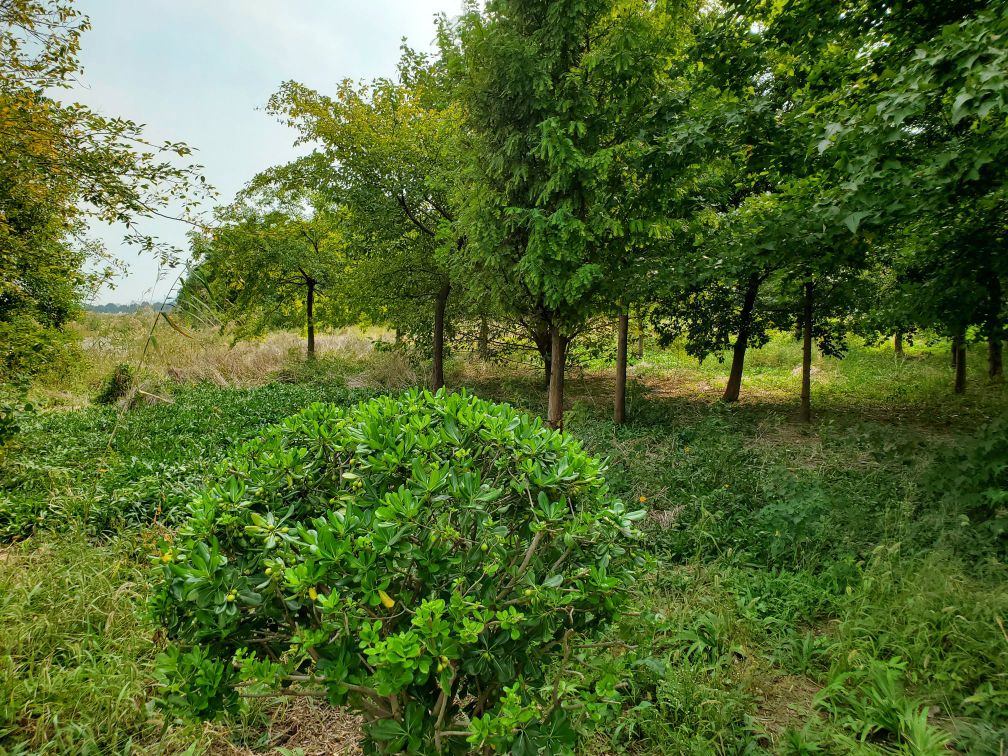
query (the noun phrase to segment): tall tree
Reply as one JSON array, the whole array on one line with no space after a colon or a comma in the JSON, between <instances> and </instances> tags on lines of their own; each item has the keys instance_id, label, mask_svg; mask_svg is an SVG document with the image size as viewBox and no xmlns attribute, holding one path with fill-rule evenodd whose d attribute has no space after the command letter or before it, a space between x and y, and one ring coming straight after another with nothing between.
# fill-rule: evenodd
<instances>
[{"instance_id":1,"label":"tall tree","mask_svg":"<svg viewBox=\"0 0 1008 756\"><path fill-rule=\"evenodd\" d=\"M191 310L207 305L226 323L236 323L238 336L256 335L271 327L303 326L306 334L306 353L309 360L316 357L315 335L319 318L328 325L342 325L353 320L345 276L345 245L340 211L318 201L314 206L249 202L247 197L218 211L218 222L210 231L192 235L192 249L195 268L186 280L179 298L180 307Z\"/></svg>"},{"instance_id":2,"label":"tall tree","mask_svg":"<svg viewBox=\"0 0 1008 756\"><path fill-rule=\"evenodd\" d=\"M625 178L650 145L640 137L638 115L652 111L648 102L665 59L655 42L654 25L666 23L666 3L567 0L542 5L514 0L491 0L482 12L473 8L442 41L444 55L455 64L473 154L468 175L477 189L466 196L463 215L469 243L467 253L478 261L485 274L507 283L510 306L548 325L550 337L549 423L562 428L565 355L572 335L590 314L613 308L610 284L617 276L632 233L644 233L649 218L635 216L636 203L627 203L622 193L633 188Z\"/></svg>"},{"instance_id":3,"label":"tall tree","mask_svg":"<svg viewBox=\"0 0 1008 756\"><path fill-rule=\"evenodd\" d=\"M887 243L888 265L896 275L896 311L902 323L939 328L959 342L958 353L962 356L969 328L976 326L988 342L991 372L996 373L1005 313L1002 291L1008 270L1006 250L1008 203L1006 180L1008 156L1008 5L1002 0L971 0L960 3L908 3L850 2L834 23L846 29L858 52L857 64L835 92L819 97L814 109L820 122L818 150L835 161L843 179L832 208L840 215L856 219L867 233L881 234L900 243ZM964 390L964 366L957 371L956 391ZM791 25L800 31L802 23L791 17Z\"/></svg>"},{"instance_id":4,"label":"tall tree","mask_svg":"<svg viewBox=\"0 0 1008 756\"><path fill-rule=\"evenodd\" d=\"M458 109L449 96L444 68L438 62L404 47L397 79L378 79L366 85L343 81L332 96L322 94L296 82L286 82L270 100L269 109L299 131L299 143L315 145L316 153L281 172L308 179L342 206L351 218L350 253L359 263L359 285L365 286L375 305L370 315L403 330L417 331L416 301L429 302L423 322L432 350L432 387L439 388L444 382L443 362L449 298L461 294L465 283L453 276L453 260L466 241L457 228L456 212L452 204L453 186L459 176Z\"/></svg>"}]
</instances>

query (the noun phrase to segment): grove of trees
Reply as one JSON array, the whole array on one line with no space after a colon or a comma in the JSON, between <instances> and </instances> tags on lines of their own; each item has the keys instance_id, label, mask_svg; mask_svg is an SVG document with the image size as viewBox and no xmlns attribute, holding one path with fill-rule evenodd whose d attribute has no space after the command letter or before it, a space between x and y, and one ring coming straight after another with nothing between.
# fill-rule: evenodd
<instances>
[{"instance_id":1,"label":"grove of trees","mask_svg":"<svg viewBox=\"0 0 1008 756\"><path fill-rule=\"evenodd\" d=\"M296 226L327 217L338 253L301 249L342 283L323 292L330 326L369 320L413 335L432 357L431 386L442 386L446 333L487 334L488 322L536 348L545 366L550 423L562 426L564 369L570 344L601 319L618 319L616 422L623 421L629 313L642 314L663 342L682 336L691 355L732 360L724 401L739 399L746 351L764 344L771 329L797 330L803 342L801 415L809 420L812 349L842 357L848 334L903 339L923 330L952 338L957 356L956 391L964 391L966 345L985 341L991 379L1002 378L1006 217L1006 7L1004 1L927 4L869 0L723 3L566 0L548 3L497 0L438 21L439 52L426 56L405 47L396 78L344 83L328 94L289 81L270 99L269 110L296 129L298 142L314 147L309 156L254 177L249 191L288 197L286 222ZM263 259L263 246L276 230L256 229L241 203L221 213L219 229L194 241L202 280L211 279L245 322L257 308L304 319L304 307L274 303L290 253L278 246Z\"/></svg>"},{"instance_id":2,"label":"grove of trees","mask_svg":"<svg viewBox=\"0 0 1008 756\"><path fill-rule=\"evenodd\" d=\"M444 355L454 342L471 341L487 356L491 342L538 355L547 384L549 423L562 427L564 378L569 353L603 322L617 322L615 420L623 422L631 320L654 331L661 343L682 337L690 355L731 360L724 402L740 398L746 352L765 343L771 329L794 331L802 341L801 416L809 418L812 351L842 357L849 335L902 342L926 331L953 341L956 392L965 391L967 352L983 344L991 380L1002 379L1005 306L1008 137L1008 4L1003 0L925 3L896 0L725 0L716 4L693 0L490 0L466 5L461 16L437 18L437 52L425 55L404 45L396 75L367 82L345 81L326 93L289 80L268 100L268 111L291 127L306 156L255 175L238 197L192 234L193 267L179 299L183 307L211 307L243 335L284 324L305 329L311 357L315 328L367 322L392 328L431 359L431 386L444 385ZM174 201L191 202L199 174L158 157L165 151L187 155L185 144L146 148L138 126L51 99L76 71L76 47L84 21L65 2L3 0L2 85L0 244L4 245L0 324L5 334L56 330L73 312L87 284L81 222L91 217L132 223ZM8 347L4 359L9 373L20 358ZM155 250L156 242L137 233L134 239Z\"/></svg>"}]
</instances>

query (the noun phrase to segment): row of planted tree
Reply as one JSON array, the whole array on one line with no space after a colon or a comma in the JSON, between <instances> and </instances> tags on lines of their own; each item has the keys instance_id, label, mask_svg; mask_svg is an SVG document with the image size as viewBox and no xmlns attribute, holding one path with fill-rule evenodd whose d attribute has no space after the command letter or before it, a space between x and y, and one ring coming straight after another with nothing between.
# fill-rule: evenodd
<instances>
[{"instance_id":1,"label":"row of planted tree","mask_svg":"<svg viewBox=\"0 0 1008 756\"><path fill-rule=\"evenodd\" d=\"M442 385L445 333L475 323L483 345L491 326L536 349L546 369L550 423L562 425L565 353L594 318L618 319L617 422L622 419L629 320L645 319L663 341L681 337L693 356L733 353L726 400L738 399L746 350L764 344L771 329L796 329L803 341L802 416L808 420L811 355L815 344L826 354L841 356L849 334L902 339L925 329L954 339L957 391L964 390L967 343L986 341L990 377L1001 377L1008 228L1008 4L1003 0L925 3L896 0L724 0L716 4L692 0L492 0L455 18L438 18L435 54L404 48L396 78L344 83L328 94L288 81L269 100L269 111L294 128L308 155L255 176L234 203L219 210L214 228L192 235L195 264L179 300L192 317L225 317L246 332L306 320L311 355L315 324L380 323L426 341L433 357L432 385Z\"/></svg>"}]
</instances>

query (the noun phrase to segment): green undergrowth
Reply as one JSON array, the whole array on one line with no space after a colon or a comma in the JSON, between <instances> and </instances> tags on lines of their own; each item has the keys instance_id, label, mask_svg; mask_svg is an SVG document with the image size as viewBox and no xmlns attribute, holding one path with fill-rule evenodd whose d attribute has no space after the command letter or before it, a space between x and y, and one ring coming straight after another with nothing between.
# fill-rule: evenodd
<instances>
[{"instance_id":1,"label":"green undergrowth","mask_svg":"<svg viewBox=\"0 0 1008 756\"><path fill-rule=\"evenodd\" d=\"M77 528L94 535L109 535L124 527L175 523L191 493L203 483L216 462L238 441L254 437L262 428L290 415L311 401L322 400L347 403L361 399L366 393L348 390L336 383L316 382L308 383L276 383L250 389L229 389L208 385L172 384L168 403L142 404L124 412L117 407L95 406L68 412L39 412L24 418L22 430L8 448L0 482L0 538L22 538L37 528Z\"/></svg>"},{"instance_id":2,"label":"green undergrowth","mask_svg":"<svg viewBox=\"0 0 1008 756\"><path fill-rule=\"evenodd\" d=\"M614 431L608 395L573 377L567 427L591 453L611 460L607 478L616 496L650 510L642 544L658 563L580 676L623 679L618 710L582 742L581 753L684 754L1002 754L1008 751L1008 577L1006 539L1008 436L1005 389L974 380L965 398L951 397L943 352L918 346L902 367L883 349L857 349L834 367L833 384L818 384L813 425L796 424L786 394L761 395L760 386L794 387L791 359L782 351L754 358L740 406L711 402L717 381L671 356L645 370L631 387L629 424ZM268 699L243 717L202 729L183 723L164 724L151 709L153 660L161 643L144 616L146 560L160 535L172 528L184 502L234 444L316 399L345 404L367 397L321 371L251 390L175 385L168 405L138 406L122 414L107 407L27 414L3 461L0 525L6 545L0 553L0 658L3 701L0 752L118 753L218 752L220 739L269 753ZM543 396L535 376L489 376L475 387L481 396L540 411ZM654 387L682 379L710 381L712 391L662 392Z\"/></svg>"},{"instance_id":3,"label":"green undergrowth","mask_svg":"<svg viewBox=\"0 0 1008 756\"><path fill-rule=\"evenodd\" d=\"M630 681L622 717L592 743L597 753L948 753L1002 754L1008 742L1008 579L1005 518L1008 424L998 419L953 436L838 414L807 429L756 406L699 408L674 401L642 403L631 425L614 433L603 412L587 406L572 414L571 430L613 461L608 479L623 496L643 497L653 509L646 539L662 566L639 599L639 612L615 637L630 649L610 658Z\"/></svg>"}]
</instances>

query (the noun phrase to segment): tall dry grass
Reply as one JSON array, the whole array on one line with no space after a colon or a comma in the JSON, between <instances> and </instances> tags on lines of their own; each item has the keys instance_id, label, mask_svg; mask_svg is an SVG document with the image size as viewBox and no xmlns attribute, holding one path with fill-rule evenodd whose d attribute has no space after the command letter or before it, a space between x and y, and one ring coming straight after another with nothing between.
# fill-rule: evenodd
<instances>
[{"instance_id":1,"label":"tall dry grass","mask_svg":"<svg viewBox=\"0 0 1008 756\"><path fill-rule=\"evenodd\" d=\"M261 338L235 341L232 334L214 329L193 329L148 310L129 315L86 313L73 327L79 337L79 346L75 354L49 372L34 389L37 398L50 404L77 406L89 403L119 364L128 365L137 377L142 394L159 395L158 386L166 381L195 383L208 382L221 386L248 387L296 376L305 366L307 354L306 337L293 331L274 331ZM391 339L383 329L354 328L316 334L316 353L326 372L335 376L357 374L374 351L374 341ZM410 376L400 367L378 367L373 383L391 382L391 375Z\"/></svg>"}]
</instances>

